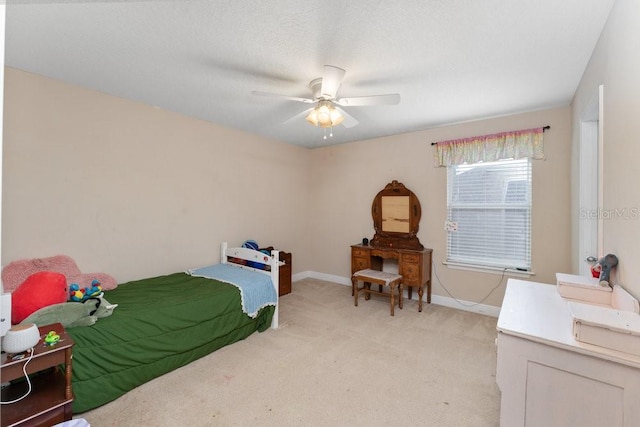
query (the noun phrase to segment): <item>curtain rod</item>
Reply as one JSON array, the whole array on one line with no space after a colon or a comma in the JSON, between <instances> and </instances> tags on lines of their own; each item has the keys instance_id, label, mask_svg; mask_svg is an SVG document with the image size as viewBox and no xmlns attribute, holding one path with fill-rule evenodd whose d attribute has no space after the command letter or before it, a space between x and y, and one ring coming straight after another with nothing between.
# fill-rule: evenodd
<instances>
[{"instance_id":1,"label":"curtain rod","mask_svg":"<svg viewBox=\"0 0 640 427\"><path fill-rule=\"evenodd\" d=\"M543 131L543 132L551 128L550 127L549 125L548 125L542 127ZM433 146L438 144L438 142L432 142L431 145Z\"/></svg>"}]
</instances>

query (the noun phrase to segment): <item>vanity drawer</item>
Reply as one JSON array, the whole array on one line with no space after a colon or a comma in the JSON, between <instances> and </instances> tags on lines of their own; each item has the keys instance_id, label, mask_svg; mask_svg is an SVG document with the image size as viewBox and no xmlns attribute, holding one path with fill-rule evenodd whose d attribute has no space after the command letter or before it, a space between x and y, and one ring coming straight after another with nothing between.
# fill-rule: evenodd
<instances>
[{"instance_id":1,"label":"vanity drawer","mask_svg":"<svg viewBox=\"0 0 640 427\"><path fill-rule=\"evenodd\" d=\"M403 277L405 284L410 285L420 285L419 281L420 277L420 269L418 264L400 263L400 273Z\"/></svg>"},{"instance_id":2,"label":"vanity drawer","mask_svg":"<svg viewBox=\"0 0 640 427\"><path fill-rule=\"evenodd\" d=\"M352 248L352 257L359 257L368 258L369 256L370 251L367 249L356 248Z\"/></svg>"},{"instance_id":3,"label":"vanity drawer","mask_svg":"<svg viewBox=\"0 0 640 427\"><path fill-rule=\"evenodd\" d=\"M353 257L352 260L352 273L353 273L357 271L370 268L370 262L369 258L363 258Z\"/></svg>"},{"instance_id":4,"label":"vanity drawer","mask_svg":"<svg viewBox=\"0 0 640 427\"><path fill-rule=\"evenodd\" d=\"M417 265L420 261L420 255L416 254L412 254L402 253L401 256L403 262L412 263L416 263Z\"/></svg>"}]
</instances>

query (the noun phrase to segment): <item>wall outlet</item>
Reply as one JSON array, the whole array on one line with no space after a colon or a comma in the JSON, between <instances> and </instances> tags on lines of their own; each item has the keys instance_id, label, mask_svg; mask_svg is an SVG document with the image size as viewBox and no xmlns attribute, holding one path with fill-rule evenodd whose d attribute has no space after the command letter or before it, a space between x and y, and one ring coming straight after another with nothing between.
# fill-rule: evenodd
<instances>
[{"instance_id":1,"label":"wall outlet","mask_svg":"<svg viewBox=\"0 0 640 427\"><path fill-rule=\"evenodd\" d=\"M444 226L445 231L451 231L453 232L458 231L458 223L453 221L445 221Z\"/></svg>"}]
</instances>

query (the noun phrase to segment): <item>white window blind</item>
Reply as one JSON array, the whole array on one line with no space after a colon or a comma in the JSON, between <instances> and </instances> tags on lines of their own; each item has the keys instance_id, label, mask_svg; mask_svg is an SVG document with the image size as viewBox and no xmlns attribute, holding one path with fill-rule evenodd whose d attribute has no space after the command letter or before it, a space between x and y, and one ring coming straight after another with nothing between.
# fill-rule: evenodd
<instances>
[{"instance_id":1,"label":"white window blind","mask_svg":"<svg viewBox=\"0 0 640 427\"><path fill-rule=\"evenodd\" d=\"M515 269L531 271L531 161L528 157L523 159L455 165L448 166L448 220L455 224L458 231L448 231L447 250L447 262L473 266Z\"/></svg>"}]
</instances>

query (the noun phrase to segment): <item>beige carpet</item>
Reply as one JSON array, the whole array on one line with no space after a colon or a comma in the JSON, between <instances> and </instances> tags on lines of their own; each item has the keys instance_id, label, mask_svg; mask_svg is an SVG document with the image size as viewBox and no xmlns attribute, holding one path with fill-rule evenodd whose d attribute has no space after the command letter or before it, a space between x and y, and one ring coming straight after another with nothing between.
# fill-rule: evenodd
<instances>
[{"instance_id":1,"label":"beige carpet","mask_svg":"<svg viewBox=\"0 0 640 427\"><path fill-rule=\"evenodd\" d=\"M377 296L354 307L350 287L308 278L293 284L293 292L281 298L280 329L258 333L135 389L117 400L94 410L79 415L95 426L419 426L498 426L500 395L495 381L496 349L494 343L497 319L436 305L425 305L423 312L418 314L416 301L406 301L403 309L390 318L388 300Z\"/></svg>"}]
</instances>

